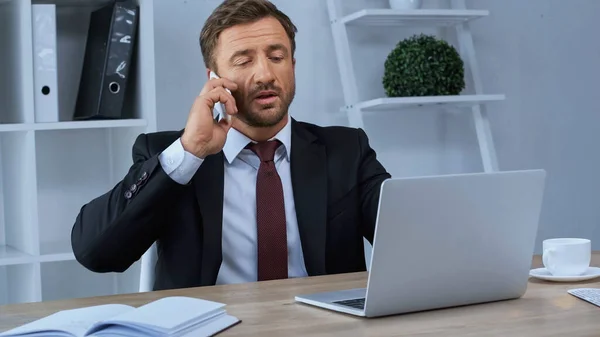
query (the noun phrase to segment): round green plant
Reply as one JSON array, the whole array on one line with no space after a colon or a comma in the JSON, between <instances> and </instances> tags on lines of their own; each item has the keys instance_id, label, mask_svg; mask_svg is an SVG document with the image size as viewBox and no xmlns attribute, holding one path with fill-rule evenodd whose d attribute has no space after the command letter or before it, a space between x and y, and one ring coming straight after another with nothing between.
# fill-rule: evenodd
<instances>
[{"instance_id":1,"label":"round green plant","mask_svg":"<svg viewBox=\"0 0 600 337\"><path fill-rule=\"evenodd\" d=\"M464 73L464 63L456 49L445 41L429 35L420 34L400 41L386 58L384 75L382 80L386 95L390 97L423 96L457 95L465 88Z\"/></svg>"}]
</instances>

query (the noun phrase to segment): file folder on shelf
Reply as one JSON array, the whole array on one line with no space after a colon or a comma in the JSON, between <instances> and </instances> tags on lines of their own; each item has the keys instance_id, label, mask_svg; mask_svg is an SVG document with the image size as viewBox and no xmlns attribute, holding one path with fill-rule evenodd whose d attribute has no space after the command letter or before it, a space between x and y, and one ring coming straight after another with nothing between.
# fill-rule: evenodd
<instances>
[{"instance_id":1,"label":"file folder on shelf","mask_svg":"<svg viewBox=\"0 0 600 337\"><path fill-rule=\"evenodd\" d=\"M57 39L56 8L54 4L32 4L33 46L34 55L33 59L34 71L34 102L35 122L59 122L57 66Z\"/></svg>"},{"instance_id":2,"label":"file folder on shelf","mask_svg":"<svg viewBox=\"0 0 600 337\"><path fill-rule=\"evenodd\" d=\"M113 2L91 13L82 72L74 116L74 120L99 119L123 118L123 110L134 52L137 42L137 29L139 17L139 7L130 0Z\"/></svg>"}]
</instances>

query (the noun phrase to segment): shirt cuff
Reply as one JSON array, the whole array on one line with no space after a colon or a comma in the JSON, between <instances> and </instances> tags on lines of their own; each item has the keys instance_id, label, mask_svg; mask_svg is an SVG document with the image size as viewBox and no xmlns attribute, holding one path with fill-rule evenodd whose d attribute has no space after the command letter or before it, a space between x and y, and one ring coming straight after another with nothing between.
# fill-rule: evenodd
<instances>
[{"instance_id":1,"label":"shirt cuff","mask_svg":"<svg viewBox=\"0 0 600 337\"><path fill-rule=\"evenodd\" d=\"M179 138L160 154L158 159L165 173L172 179L178 183L184 185L190 182L192 178L202 163L202 159L197 157L184 149L181 143L181 139Z\"/></svg>"}]
</instances>

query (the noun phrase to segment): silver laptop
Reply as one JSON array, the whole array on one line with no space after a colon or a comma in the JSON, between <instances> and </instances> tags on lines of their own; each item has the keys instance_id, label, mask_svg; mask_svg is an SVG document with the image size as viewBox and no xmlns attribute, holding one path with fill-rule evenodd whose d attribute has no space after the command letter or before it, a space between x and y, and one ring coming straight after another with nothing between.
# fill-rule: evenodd
<instances>
[{"instance_id":1,"label":"silver laptop","mask_svg":"<svg viewBox=\"0 0 600 337\"><path fill-rule=\"evenodd\" d=\"M525 293L535 245L546 175L544 170L464 174L412 178L390 179L382 184L372 254L366 288L344 290L295 296L296 301L315 306L358 316L375 317L519 298Z\"/></svg>"}]
</instances>

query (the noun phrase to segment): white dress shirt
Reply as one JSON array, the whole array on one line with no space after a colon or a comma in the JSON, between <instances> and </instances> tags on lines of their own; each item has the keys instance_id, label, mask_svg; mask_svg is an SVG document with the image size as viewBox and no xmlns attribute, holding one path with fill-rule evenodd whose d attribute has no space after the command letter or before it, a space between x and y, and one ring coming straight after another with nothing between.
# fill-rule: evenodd
<instances>
[{"instance_id":1,"label":"white dress shirt","mask_svg":"<svg viewBox=\"0 0 600 337\"><path fill-rule=\"evenodd\" d=\"M256 212L256 179L260 161L257 155L244 147L252 140L231 127L228 133L226 142L223 149L224 157L224 188L222 238L222 250L223 258L217 278L217 284L227 284L257 281L257 235ZM287 232L288 256L288 274L290 278L307 276L298 228L293 193L290 170L291 146L291 118L288 116L288 124L273 138L278 140L283 144L276 151L274 161L282 182L284 197ZM181 184L188 183L201 165L203 160L184 150L181 141L178 139L159 155L159 160L164 171L175 181Z\"/></svg>"}]
</instances>

